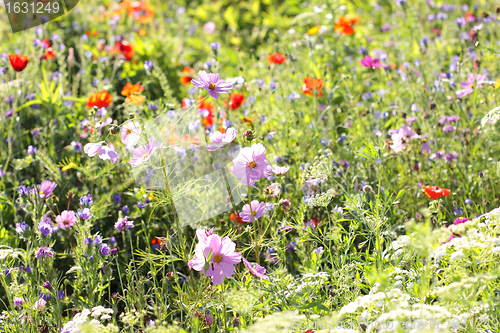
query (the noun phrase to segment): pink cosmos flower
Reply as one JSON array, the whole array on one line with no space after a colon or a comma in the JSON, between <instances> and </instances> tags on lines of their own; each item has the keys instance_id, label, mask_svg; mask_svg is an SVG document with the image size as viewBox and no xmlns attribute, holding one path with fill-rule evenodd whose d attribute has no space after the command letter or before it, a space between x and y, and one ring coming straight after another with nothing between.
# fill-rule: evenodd
<instances>
[{"instance_id":1,"label":"pink cosmos flower","mask_svg":"<svg viewBox=\"0 0 500 333\"><path fill-rule=\"evenodd\" d=\"M199 243L198 245L202 244L206 244L207 242L208 237L212 235L214 231L214 228L211 228L211 229L207 231L206 229L198 229L197 228L196 233Z\"/></svg>"},{"instance_id":2,"label":"pink cosmos flower","mask_svg":"<svg viewBox=\"0 0 500 333\"><path fill-rule=\"evenodd\" d=\"M411 127L406 125L397 130L392 130L388 132L391 136L393 143L390 147L392 149L397 153L401 152L402 151L406 148L406 142L410 139L419 138L420 136L412 131Z\"/></svg>"},{"instance_id":3,"label":"pink cosmos flower","mask_svg":"<svg viewBox=\"0 0 500 333\"><path fill-rule=\"evenodd\" d=\"M470 73L469 72L467 81L461 82L462 89L456 91L457 98L461 98L472 93L472 91L473 93L475 88L483 88L483 87L482 83L487 80L487 79L486 75Z\"/></svg>"},{"instance_id":4,"label":"pink cosmos flower","mask_svg":"<svg viewBox=\"0 0 500 333\"><path fill-rule=\"evenodd\" d=\"M215 32L216 28L215 22L209 21L205 23L204 26L203 25L205 31L209 34L211 34Z\"/></svg>"},{"instance_id":5,"label":"pink cosmos flower","mask_svg":"<svg viewBox=\"0 0 500 333\"><path fill-rule=\"evenodd\" d=\"M105 121L101 122L97 122L95 125L95 126L97 130L101 130L103 127L107 126L113 122L113 119L110 117L108 117Z\"/></svg>"},{"instance_id":6,"label":"pink cosmos flower","mask_svg":"<svg viewBox=\"0 0 500 333\"><path fill-rule=\"evenodd\" d=\"M241 253L235 252L236 244L227 237L221 238L219 235L213 234L206 237L206 242L197 244L194 258L189 261L188 265L190 268L203 273L212 278L212 282L215 284L222 284L224 277L231 278L234 272L234 265L238 264L241 260ZM205 272L205 266L207 260L208 262L208 270Z\"/></svg>"},{"instance_id":7,"label":"pink cosmos flower","mask_svg":"<svg viewBox=\"0 0 500 333\"><path fill-rule=\"evenodd\" d=\"M360 61L361 65L368 68L373 69L381 67L380 60L378 59L372 59L371 56L366 55L365 58Z\"/></svg>"},{"instance_id":8,"label":"pink cosmos flower","mask_svg":"<svg viewBox=\"0 0 500 333\"><path fill-rule=\"evenodd\" d=\"M48 180L44 180L38 187L39 191L39 197L41 198L45 198L49 197L57 186L58 185L54 182Z\"/></svg>"},{"instance_id":9,"label":"pink cosmos flower","mask_svg":"<svg viewBox=\"0 0 500 333\"><path fill-rule=\"evenodd\" d=\"M268 196L273 197L277 197L281 193L281 189L279 184L278 183L274 183L270 185L266 188L266 193L268 193Z\"/></svg>"},{"instance_id":10,"label":"pink cosmos flower","mask_svg":"<svg viewBox=\"0 0 500 333\"><path fill-rule=\"evenodd\" d=\"M257 219L260 218L265 210L266 205L265 202L261 202L260 204L258 200L253 200L251 203L251 210L249 204L244 205L243 207L243 211L239 215L244 222L252 222Z\"/></svg>"},{"instance_id":11,"label":"pink cosmos flower","mask_svg":"<svg viewBox=\"0 0 500 333\"><path fill-rule=\"evenodd\" d=\"M215 151L225 146L226 145L231 143L237 136L237 131L235 128L231 127L226 130L226 133L222 133L219 131L213 132L215 133L210 134L210 138L211 144L207 145L206 149L210 151Z\"/></svg>"},{"instance_id":12,"label":"pink cosmos flower","mask_svg":"<svg viewBox=\"0 0 500 333\"><path fill-rule=\"evenodd\" d=\"M219 74L208 73L204 70L198 72L199 80L192 80L193 85L199 88L206 89L211 97L218 99L218 93L228 93L231 88L232 90L233 85L220 79Z\"/></svg>"},{"instance_id":13,"label":"pink cosmos flower","mask_svg":"<svg viewBox=\"0 0 500 333\"><path fill-rule=\"evenodd\" d=\"M272 171L275 175L282 175L286 174L289 170L290 168L289 166L285 166L281 167L276 165L277 166L273 166Z\"/></svg>"},{"instance_id":14,"label":"pink cosmos flower","mask_svg":"<svg viewBox=\"0 0 500 333\"><path fill-rule=\"evenodd\" d=\"M254 265L256 266L252 266L251 264L246 258L242 257L243 262L250 272L255 276L261 279L264 279L269 280L269 277L265 275L266 271L267 270L263 267L257 264Z\"/></svg>"},{"instance_id":15,"label":"pink cosmos flower","mask_svg":"<svg viewBox=\"0 0 500 333\"><path fill-rule=\"evenodd\" d=\"M155 142L154 138L150 139L150 140L146 146L137 148L133 151L134 157L129 161L126 163L133 165L131 166L136 167L149 160L154 153L157 149L158 147Z\"/></svg>"},{"instance_id":16,"label":"pink cosmos flower","mask_svg":"<svg viewBox=\"0 0 500 333\"><path fill-rule=\"evenodd\" d=\"M234 164L231 169L233 174L240 179L243 184L253 186L256 180L264 177L268 177L271 173L272 169L269 162L266 157L266 149L262 144L258 143L259 144L254 144L250 147L245 147L241 149L240 154L233 160Z\"/></svg>"},{"instance_id":17,"label":"pink cosmos flower","mask_svg":"<svg viewBox=\"0 0 500 333\"><path fill-rule=\"evenodd\" d=\"M84 152L90 157L92 157L98 154L99 158L103 160L115 160L115 161L119 158L119 154L111 148L107 146L103 145L102 141L101 143L87 143L84 147Z\"/></svg>"},{"instance_id":18,"label":"pink cosmos flower","mask_svg":"<svg viewBox=\"0 0 500 333\"><path fill-rule=\"evenodd\" d=\"M40 298L35 302L33 306L33 310L43 310L47 302L42 298Z\"/></svg>"},{"instance_id":19,"label":"pink cosmos flower","mask_svg":"<svg viewBox=\"0 0 500 333\"><path fill-rule=\"evenodd\" d=\"M74 225L77 221L77 218L75 212L73 211L64 210L61 214L57 216L55 220L58 225L58 227L63 228L61 229L69 228Z\"/></svg>"},{"instance_id":20,"label":"pink cosmos flower","mask_svg":"<svg viewBox=\"0 0 500 333\"><path fill-rule=\"evenodd\" d=\"M136 142L137 143L140 139L140 135L141 137L142 130L138 122L133 121L129 121L123 125L120 130L122 143L125 145L127 150L130 150Z\"/></svg>"}]
</instances>

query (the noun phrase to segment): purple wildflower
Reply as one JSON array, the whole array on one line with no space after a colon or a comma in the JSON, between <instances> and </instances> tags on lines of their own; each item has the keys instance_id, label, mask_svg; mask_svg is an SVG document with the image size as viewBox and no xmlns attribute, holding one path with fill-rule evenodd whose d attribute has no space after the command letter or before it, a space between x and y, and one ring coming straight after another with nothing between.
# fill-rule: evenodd
<instances>
[{"instance_id":1,"label":"purple wildflower","mask_svg":"<svg viewBox=\"0 0 500 333\"><path fill-rule=\"evenodd\" d=\"M88 195L84 196L79 199L81 205L84 206L90 206L93 202L93 200L90 193Z\"/></svg>"},{"instance_id":2,"label":"purple wildflower","mask_svg":"<svg viewBox=\"0 0 500 333\"><path fill-rule=\"evenodd\" d=\"M128 217L126 215L124 218L120 218L115 224L115 229L119 231L121 231L131 229L134 227L134 221L128 221Z\"/></svg>"},{"instance_id":3,"label":"purple wildflower","mask_svg":"<svg viewBox=\"0 0 500 333\"><path fill-rule=\"evenodd\" d=\"M101 254L105 256L109 256L110 254L110 248L108 244L104 243L101 245L100 252Z\"/></svg>"},{"instance_id":4,"label":"purple wildflower","mask_svg":"<svg viewBox=\"0 0 500 333\"><path fill-rule=\"evenodd\" d=\"M18 234L22 234L28 230L29 228L29 226L24 222L20 222L22 223L16 223L16 232L18 232Z\"/></svg>"},{"instance_id":5,"label":"purple wildflower","mask_svg":"<svg viewBox=\"0 0 500 333\"><path fill-rule=\"evenodd\" d=\"M37 259L41 259L47 257L53 257L54 253L50 248L46 247L39 247L35 253Z\"/></svg>"}]
</instances>

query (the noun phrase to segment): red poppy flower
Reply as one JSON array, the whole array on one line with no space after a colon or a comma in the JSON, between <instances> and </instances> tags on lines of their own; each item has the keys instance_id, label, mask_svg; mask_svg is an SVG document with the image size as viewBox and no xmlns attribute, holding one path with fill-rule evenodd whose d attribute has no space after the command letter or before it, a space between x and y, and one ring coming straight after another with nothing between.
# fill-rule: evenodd
<instances>
[{"instance_id":1,"label":"red poppy flower","mask_svg":"<svg viewBox=\"0 0 500 333\"><path fill-rule=\"evenodd\" d=\"M245 223L239 215L238 213L234 213L230 214L230 219L233 223L234 222L236 218L236 223L241 224L245 224Z\"/></svg>"},{"instance_id":2,"label":"red poppy flower","mask_svg":"<svg viewBox=\"0 0 500 333\"><path fill-rule=\"evenodd\" d=\"M273 53L268 56L267 60L269 63L280 64L284 62L285 62L286 58L280 53Z\"/></svg>"},{"instance_id":3,"label":"red poppy flower","mask_svg":"<svg viewBox=\"0 0 500 333\"><path fill-rule=\"evenodd\" d=\"M188 98L183 98L182 101L181 107L184 109L186 109L190 107L191 103L190 99Z\"/></svg>"},{"instance_id":4,"label":"red poppy flower","mask_svg":"<svg viewBox=\"0 0 500 333\"><path fill-rule=\"evenodd\" d=\"M310 77L306 77L304 80L304 83L302 87L302 92L307 95L315 96L316 93L318 93L318 97L321 97L322 95L321 89L323 88L324 84L323 80L319 78L315 79L314 79Z\"/></svg>"},{"instance_id":5,"label":"red poppy flower","mask_svg":"<svg viewBox=\"0 0 500 333\"><path fill-rule=\"evenodd\" d=\"M448 197L451 191L452 190L447 189L443 189L438 186L423 186L424 194L429 198L434 200L444 196Z\"/></svg>"},{"instance_id":6,"label":"red poppy flower","mask_svg":"<svg viewBox=\"0 0 500 333\"><path fill-rule=\"evenodd\" d=\"M91 95L86 103L87 108L91 108L95 106L99 108L103 108L102 107L106 108L111 104L112 100L112 96L105 90L94 93L94 94Z\"/></svg>"},{"instance_id":7,"label":"red poppy flower","mask_svg":"<svg viewBox=\"0 0 500 333\"><path fill-rule=\"evenodd\" d=\"M13 54L9 54L9 59L12 66L15 71L18 72L23 71L26 67L28 63L28 57L23 55Z\"/></svg>"},{"instance_id":8,"label":"red poppy flower","mask_svg":"<svg viewBox=\"0 0 500 333\"><path fill-rule=\"evenodd\" d=\"M359 18L346 16L341 16L335 23L335 31L341 34L348 35L352 35L356 31L351 26L359 22Z\"/></svg>"},{"instance_id":9,"label":"red poppy flower","mask_svg":"<svg viewBox=\"0 0 500 333\"><path fill-rule=\"evenodd\" d=\"M244 95L240 93L232 93L230 97L230 99L229 106L230 110L234 110L240 107L244 101Z\"/></svg>"},{"instance_id":10,"label":"red poppy flower","mask_svg":"<svg viewBox=\"0 0 500 333\"><path fill-rule=\"evenodd\" d=\"M122 53L128 61L132 58L135 53L135 48L129 43L125 41L119 41L121 42L116 42L115 46L111 49L110 53Z\"/></svg>"},{"instance_id":11,"label":"red poppy flower","mask_svg":"<svg viewBox=\"0 0 500 333\"><path fill-rule=\"evenodd\" d=\"M203 118L202 122L206 127L210 127L214 122L212 112L210 112L207 116Z\"/></svg>"},{"instance_id":12,"label":"red poppy flower","mask_svg":"<svg viewBox=\"0 0 500 333\"><path fill-rule=\"evenodd\" d=\"M129 96L134 94L139 93L144 91L144 87L139 83L138 83L134 85L128 82L127 82L123 89L121 93L122 96Z\"/></svg>"},{"instance_id":13,"label":"red poppy flower","mask_svg":"<svg viewBox=\"0 0 500 333\"><path fill-rule=\"evenodd\" d=\"M476 16L469 12L468 12L465 14L465 18L467 22L475 22L477 18L476 17Z\"/></svg>"},{"instance_id":14,"label":"red poppy flower","mask_svg":"<svg viewBox=\"0 0 500 333\"><path fill-rule=\"evenodd\" d=\"M48 48L52 46L50 45L52 45L50 40L46 39L45 38L42 42L42 46L45 48Z\"/></svg>"}]
</instances>

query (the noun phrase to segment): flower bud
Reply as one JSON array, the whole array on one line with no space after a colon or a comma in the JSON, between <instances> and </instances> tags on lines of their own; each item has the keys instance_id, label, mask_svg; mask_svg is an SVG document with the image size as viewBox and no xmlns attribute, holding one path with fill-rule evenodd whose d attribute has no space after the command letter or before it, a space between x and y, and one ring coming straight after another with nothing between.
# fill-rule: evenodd
<instances>
[{"instance_id":1,"label":"flower bud","mask_svg":"<svg viewBox=\"0 0 500 333\"><path fill-rule=\"evenodd\" d=\"M205 321L208 326L211 326L213 323L214 319L212 314L208 312L206 313L205 314Z\"/></svg>"},{"instance_id":2,"label":"flower bud","mask_svg":"<svg viewBox=\"0 0 500 333\"><path fill-rule=\"evenodd\" d=\"M115 125L114 125L110 127L109 131L112 135L116 135L119 131L119 127Z\"/></svg>"},{"instance_id":3,"label":"flower bud","mask_svg":"<svg viewBox=\"0 0 500 333\"><path fill-rule=\"evenodd\" d=\"M249 129L243 133L243 138L244 142L248 141L249 142L253 141L255 137L255 132L253 130Z\"/></svg>"}]
</instances>

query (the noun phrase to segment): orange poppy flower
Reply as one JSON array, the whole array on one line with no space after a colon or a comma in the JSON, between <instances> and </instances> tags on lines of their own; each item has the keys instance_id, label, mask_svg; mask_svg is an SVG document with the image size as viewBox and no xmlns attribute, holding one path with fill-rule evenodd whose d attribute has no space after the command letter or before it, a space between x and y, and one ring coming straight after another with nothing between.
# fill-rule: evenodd
<instances>
[{"instance_id":1,"label":"orange poppy flower","mask_svg":"<svg viewBox=\"0 0 500 333\"><path fill-rule=\"evenodd\" d=\"M144 91L144 87L139 83L138 83L134 85L128 82L127 82L123 89L121 93L122 96L129 96L135 94L140 93Z\"/></svg>"},{"instance_id":2,"label":"orange poppy flower","mask_svg":"<svg viewBox=\"0 0 500 333\"><path fill-rule=\"evenodd\" d=\"M423 186L424 194L429 198L433 200L437 199L443 196L444 196L448 197L451 191L452 190L447 189L443 189L438 186Z\"/></svg>"},{"instance_id":3,"label":"orange poppy flower","mask_svg":"<svg viewBox=\"0 0 500 333\"><path fill-rule=\"evenodd\" d=\"M195 135L191 137L188 135L183 135L182 139L183 139L184 142L189 143L195 145L200 145L200 141L198 137Z\"/></svg>"},{"instance_id":4,"label":"orange poppy flower","mask_svg":"<svg viewBox=\"0 0 500 333\"><path fill-rule=\"evenodd\" d=\"M185 86L186 85L190 83L193 79L192 77L188 76L181 76L180 79L181 80L181 84Z\"/></svg>"},{"instance_id":5,"label":"orange poppy flower","mask_svg":"<svg viewBox=\"0 0 500 333\"><path fill-rule=\"evenodd\" d=\"M201 111L201 109L205 109L212 113L215 109L214 105L208 102L201 96L199 96L198 101L199 104L198 107Z\"/></svg>"},{"instance_id":6,"label":"orange poppy flower","mask_svg":"<svg viewBox=\"0 0 500 333\"><path fill-rule=\"evenodd\" d=\"M248 117L243 117L243 120L244 122L253 124L254 122L254 120L252 118Z\"/></svg>"},{"instance_id":7,"label":"orange poppy flower","mask_svg":"<svg viewBox=\"0 0 500 333\"><path fill-rule=\"evenodd\" d=\"M188 66L186 66L183 68L183 72L188 74L192 74L196 71L194 69Z\"/></svg>"},{"instance_id":8,"label":"orange poppy flower","mask_svg":"<svg viewBox=\"0 0 500 333\"><path fill-rule=\"evenodd\" d=\"M145 97L141 95L131 95L126 98L126 101L134 105L138 106L142 104L145 100Z\"/></svg>"},{"instance_id":9,"label":"orange poppy flower","mask_svg":"<svg viewBox=\"0 0 500 333\"><path fill-rule=\"evenodd\" d=\"M132 7L132 3L128 0L123 0L119 5L121 9L125 10L129 15L132 15L134 11L134 9Z\"/></svg>"},{"instance_id":10,"label":"orange poppy flower","mask_svg":"<svg viewBox=\"0 0 500 333\"><path fill-rule=\"evenodd\" d=\"M112 96L105 90L94 93L94 94L91 95L86 103L87 108L91 108L95 106L99 108L103 108L102 107L106 108L111 104L112 100Z\"/></svg>"},{"instance_id":11,"label":"orange poppy flower","mask_svg":"<svg viewBox=\"0 0 500 333\"><path fill-rule=\"evenodd\" d=\"M310 28L308 32L309 35L314 35L318 33L320 28L322 27L320 26L315 26L311 28Z\"/></svg>"},{"instance_id":12,"label":"orange poppy flower","mask_svg":"<svg viewBox=\"0 0 500 333\"><path fill-rule=\"evenodd\" d=\"M359 22L359 18L346 16L341 16L335 23L335 31L341 34L348 35L353 35L355 31L352 26L353 25Z\"/></svg>"},{"instance_id":13,"label":"orange poppy flower","mask_svg":"<svg viewBox=\"0 0 500 333\"><path fill-rule=\"evenodd\" d=\"M230 99L229 106L230 110L234 110L240 107L244 101L244 95L240 93L232 93L230 97Z\"/></svg>"},{"instance_id":14,"label":"orange poppy flower","mask_svg":"<svg viewBox=\"0 0 500 333\"><path fill-rule=\"evenodd\" d=\"M323 88L324 84L323 80L319 78L315 79L314 79L310 77L306 77L304 80L304 83L302 87L302 92L307 95L315 96L316 93L318 93L318 97L321 97L322 95L321 89Z\"/></svg>"},{"instance_id":15,"label":"orange poppy flower","mask_svg":"<svg viewBox=\"0 0 500 333\"><path fill-rule=\"evenodd\" d=\"M140 23L143 24L147 24L151 22L153 20L154 16L154 7L150 4L144 1L138 1L131 4L131 9L133 10L132 14L135 20Z\"/></svg>"},{"instance_id":16,"label":"orange poppy flower","mask_svg":"<svg viewBox=\"0 0 500 333\"><path fill-rule=\"evenodd\" d=\"M43 57L43 59L54 59L55 57L55 55L52 48L50 47L48 47L46 52Z\"/></svg>"},{"instance_id":17,"label":"orange poppy flower","mask_svg":"<svg viewBox=\"0 0 500 333\"><path fill-rule=\"evenodd\" d=\"M146 30L142 28L141 29L140 28L138 32L139 36L140 36L142 37L146 35Z\"/></svg>"},{"instance_id":18,"label":"orange poppy flower","mask_svg":"<svg viewBox=\"0 0 500 333\"><path fill-rule=\"evenodd\" d=\"M17 72L23 71L26 67L28 63L28 57L23 55L13 54L9 54L9 60L14 70Z\"/></svg>"},{"instance_id":19,"label":"orange poppy flower","mask_svg":"<svg viewBox=\"0 0 500 333\"><path fill-rule=\"evenodd\" d=\"M86 31L87 36L89 37L94 36L94 37L97 36L97 31L92 31L94 32L90 31Z\"/></svg>"},{"instance_id":20,"label":"orange poppy flower","mask_svg":"<svg viewBox=\"0 0 500 333\"><path fill-rule=\"evenodd\" d=\"M245 223L239 215L238 213L234 213L230 214L230 219L233 223L234 222L236 218L236 223L241 224L245 224Z\"/></svg>"},{"instance_id":21,"label":"orange poppy flower","mask_svg":"<svg viewBox=\"0 0 500 333\"><path fill-rule=\"evenodd\" d=\"M184 75L180 77L181 83L182 85L186 85L190 83L193 79L192 77L187 75ZM183 73L192 74L196 71L192 68L188 66L185 66L183 69Z\"/></svg>"},{"instance_id":22,"label":"orange poppy flower","mask_svg":"<svg viewBox=\"0 0 500 333\"><path fill-rule=\"evenodd\" d=\"M280 64L284 62L285 62L286 58L280 53L273 53L268 56L267 60L269 63Z\"/></svg>"},{"instance_id":23,"label":"orange poppy flower","mask_svg":"<svg viewBox=\"0 0 500 333\"><path fill-rule=\"evenodd\" d=\"M214 124L212 112L209 112L209 114L207 116L203 118L202 123L207 127L209 127Z\"/></svg>"},{"instance_id":24,"label":"orange poppy flower","mask_svg":"<svg viewBox=\"0 0 500 333\"><path fill-rule=\"evenodd\" d=\"M135 53L135 48L129 43L125 41L119 41L121 42L116 42L115 46L113 48L110 52L111 53L122 53L128 61L132 58Z\"/></svg>"}]
</instances>

